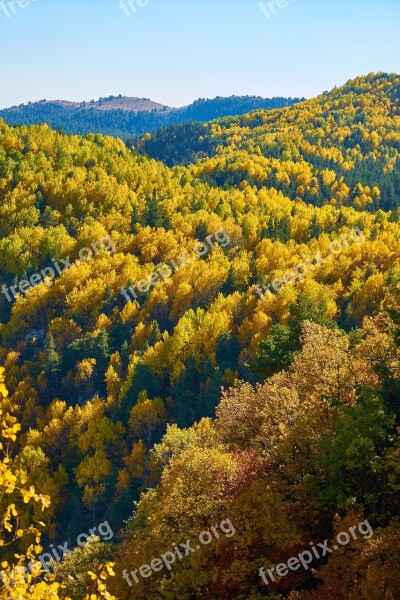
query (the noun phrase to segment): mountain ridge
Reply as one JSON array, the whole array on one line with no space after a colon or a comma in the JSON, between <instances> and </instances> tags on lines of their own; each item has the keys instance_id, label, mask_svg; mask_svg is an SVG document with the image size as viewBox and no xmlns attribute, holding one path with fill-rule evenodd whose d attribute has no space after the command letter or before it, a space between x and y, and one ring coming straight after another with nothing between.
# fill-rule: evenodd
<instances>
[{"instance_id":1,"label":"mountain ridge","mask_svg":"<svg viewBox=\"0 0 400 600\"><path fill-rule=\"evenodd\" d=\"M72 102L64 100L43 100L0 110L0 116L10 125L35 125L44 122L54 129L62 129L67 133L84 135L90 133L99 133L125 139L144 134L175 123L181 123L192 120L205 123L214 119L243 114L259 109L277 108L291 105L302 100L298 98L262 98L258 96L234 96L209 99L200 98L189 105L177 108L171 108L145 98L139 98L119 96L111 96L88 102Z\"/></svg>"},{"instance_id":2,"label":"mountain ridge","mask_svg":"<svg viewBox=\"0 0 400 600\"><path fill-rule=\"evenodd\" d=\"M120 96L110 96L106 98L99 98L99 100L83 101L79 102L67 100L46 100L46 99L10 107L2 110L23 109L28 106L37 105L43 106L50 105L72 110L97 110L101 111L112 110L125 110L135 112L144 112L154 110L171 110L171 108L158 102L155 102L147 98Z\"/></svg>"}]
</instances>

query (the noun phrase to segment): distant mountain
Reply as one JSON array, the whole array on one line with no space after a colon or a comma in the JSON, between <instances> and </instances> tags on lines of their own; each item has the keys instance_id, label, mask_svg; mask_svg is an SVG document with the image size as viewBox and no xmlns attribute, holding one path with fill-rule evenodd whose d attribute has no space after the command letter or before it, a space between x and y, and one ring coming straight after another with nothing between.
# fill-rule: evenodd
<instances>
[{"instance_id":1,"label":"distant mountain","mask_svg":"<svg viewBox=\"0 0 400 600\"><path fill-rule=\"evenodd\" d=\"M147 99L125 97L120 95L81 103L58 100L51 101L43 100L9 108L0 111L0 116L11 125L33 125L45 122L54 129L60 128L66 132L77 134L98 133L120 137L124 139L141 135L171 124L183 123L189 121L205 122L218 118L244 114L254 110L286 107L300 101L302 99L277 97L269 99L252 96L232 96L227 98L219 97L212 99L199 99L190 105L179 108L171 108Z\"/></svg>"},{"instance_id":2,"label":"distant mountain","mask_svg":"<svg viewBox=\"0 0 400 600\"><path fill-rule=\"evenodd\" d=\"M97 101L92 100L89 102L74 102L62 100L54 100L52 101L44 100L34 103L28 103L28 105L22 105L18 107L13 107L9 110L21 110L27 107L37 106L46 107L50 106L63 108L71 111L88 110L104 111L113 110L121 110L131 112L146 112L154 110L164 110L170 108L159 103L154 102L147 98L125 97L120 95L116 97L112 96L105 98L101 98Z\"/></svg>"}]
</instances>

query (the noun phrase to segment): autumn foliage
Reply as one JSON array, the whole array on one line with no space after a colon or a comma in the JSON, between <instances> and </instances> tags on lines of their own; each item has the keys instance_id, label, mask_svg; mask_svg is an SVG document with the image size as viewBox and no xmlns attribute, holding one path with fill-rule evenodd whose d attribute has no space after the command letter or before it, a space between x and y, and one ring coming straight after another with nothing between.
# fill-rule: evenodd
<instances>
[{"instance_id":1,"label":"autumn foliage","mask_svg":"<svg viewBox=\"0 0 400 600\"><path fill-rule=\"evenodd\" d=\"M380 73L361 78L312 100L283 108L222 119L201 128L213 153L172 169L110 137L65 135L44 125L12 127L0 120L0 287L0 335L1 393L0 548L2 568L7 571L41 553L39 547L76 537L106 518L115 533L115 545L80 548L61 565L55 580L39 577L19 581L21 597L81 599L87 594L151 600L183 598L257 600L268 592L257 572L294 556L312 541L331 539L338 530L368 517L375 531L373 538L356 542L311 567L276 581L267 594L278 599L395 600L400 594L399 572L400 284L400 206L399 77ZM192 538L228 516L237 529L234 538L222 537L176 564L171 572L155 574L129 589L121 575L124 569L135 570L178 542ZM231 241L225 246L217 244L128 302L121 292L183 254L222 228ZM4 291L68 256L72 267L8 299ZM304 277L263 298L256 291L308 259L311 265ZM97 242L110 235L116 252L101 250L88 261L79 260L79 250ZM343 240L339 255L330 251L334 240ZM101 555L103 551L114 560L116 572ZM76 573L76 582L69 582L67 569ZM363 234L356 240L350 236L355 227Z\"/></svg>"}]
</instances>

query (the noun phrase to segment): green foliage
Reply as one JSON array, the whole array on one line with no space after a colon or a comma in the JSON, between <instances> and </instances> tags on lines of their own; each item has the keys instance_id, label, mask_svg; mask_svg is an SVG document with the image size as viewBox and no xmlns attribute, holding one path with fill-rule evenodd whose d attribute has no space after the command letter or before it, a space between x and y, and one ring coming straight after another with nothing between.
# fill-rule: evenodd
<instances>
[{"instance_id":1,"label":"green foliage","mask_svg":"<svg viewBox=\"0 0 400 600\"><path fill-rule=\"evenodd\" d=\"M288 325L276 324L271 327L266 338L260 342L260 350L258 354L257 359L251 367L254 372L263 376L270 375L283 369L289 367L293 360L295 352L300 348L300 338L302 323L305 321L311 321L332 328L336 328L336 323L330 319L326 319L326 306L323 301L316 303L311 302L304 294L299 294L295 304L291 305Z\"/></svg>"},{"instance_id":2,"label":"green foliage","mask_svg":"<svg viewBox=\"0 0 400 600\"><path fill-rule=\"evenodd\" d=\"M338 419L334 426L333 434L321 440L318 461L321 477L315 484L318 489L316 495L319 506L337 510L360 509L371 514L377 513L378 508L392 505L397 492L393 485L386 485L391 469L386 457L387 449L391 447L395 438L394 417L389 413L385 412L381 398L372 396L361 400L356 407L340 407Z\"/></svg>"},{"instance_id":3,"label":"green foliage","mask_svg":"<svg viewBox=\"0 0 400 600\"><path fill-rule=\"evenodd\" d=\"M116 547L109 543L101 542L98 537L91 537L83 547L77 547L71 550L60 563L53 561L49 564L57 579L64 587L63 593L67 595L73 600L80 600L85 597L91 581L88 571L96 571L99 565L111 560Z\"/></svg>"}]
</instances>

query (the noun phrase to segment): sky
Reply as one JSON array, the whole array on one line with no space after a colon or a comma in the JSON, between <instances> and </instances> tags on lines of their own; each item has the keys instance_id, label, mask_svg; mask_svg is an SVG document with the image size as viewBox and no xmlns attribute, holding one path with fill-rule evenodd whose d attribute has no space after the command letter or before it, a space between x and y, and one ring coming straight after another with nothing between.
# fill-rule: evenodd
<instances>
[{"instance_id":1,"label":"sky","mask_svg":"<svg viewBox=\"0 0 400 600\"><path fill-rule=\"evenodd\" d=\"M264 12L260 8L260 0L130 0L132 8L127 4L128 0L0 0L0 108L43 99L89 100L118 94L148 98L170 106L183 106L198 98L237 95L312 97L357 76L379 71L400 72L400 0L272 0L264 0Z\"/></svg>"}]
</instances>

